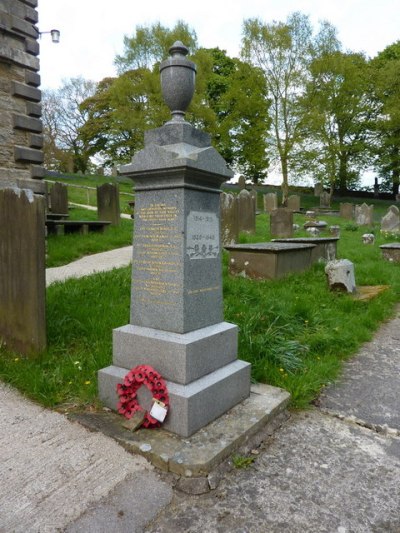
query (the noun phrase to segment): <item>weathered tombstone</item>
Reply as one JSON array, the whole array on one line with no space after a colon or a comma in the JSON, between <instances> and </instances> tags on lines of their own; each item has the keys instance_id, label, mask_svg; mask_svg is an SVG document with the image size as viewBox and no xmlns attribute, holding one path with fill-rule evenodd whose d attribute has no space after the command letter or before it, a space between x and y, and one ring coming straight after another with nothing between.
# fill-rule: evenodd
<instances>
[{"instance_id":1,"label":"weathered tombstone","mask_svg":"<svg viewBox=\"0 0 400 533\"><path fill-rule=\"evenodd\" d=\"M293 231L295 232L299 230L300 229L300 225L295 223L293 225Z\"/></svg>"},{"instance_id":2,"label":"weathered tombstone","mask_svg":"<svg viewBox=\"0 0 400 533\"><path fill-rule=\"evenodd\" d=\"M251 196L252 196L253 201L254 211L256 214L257 210L257 199L258 197L256 189L255 190L254 188L249 191Z\"/></svg>"},{"instance_id":3,"label":"weathered tombstone","mask_svg":"<svg viewBox=\"0 0 400 533\"><path fill-rule=\"evenodd\" d=\"M362 240L363 244L374 244L375 240L375 238L374 234L368 233L362 235Z\"/></svg>"},{"instance_id":4,"label":"weathered tombstone","mask_svg":"<svg viewBox=\"0 0 400 533\"><path fill-rule=\"evenodd\" d=\"M0 338L11 349L26 355L34 355L46 349L45 290L45 201L44 197L35 196L31 190L17 189L0 189Z\"/></svg>"},{"instance_id":5,"label":"weathered tombstone","mask_svg":"<svg viewBox=\"0 0 400 533\"><path fill-rule=\"evenodd\" d=\"M400 202L400 194L396 194L395 197L396 202Z\"/></svg>"},{"instance_id":6,"label":"weathered tombstone","mask_svg":"<svg viewBox=\"0 0 400 533\"><path fill-rule=\"evenodd\" d=\"M114 178L118 176L118 169L117 165L113 165L112 170L112 175Z\"/></svg>"},{"instance_id":7,"label":"weathered tombstone","mask_svg":"<svg viewBox=\"0 0 400 533\"><path fill-rule=\"evenodd\" d=\"M299 212L300 210L300 196L298 195L292 195L288 197L287 208L295 212Z\"/></svg>"},{"instance_id":8,"label":"weathered tombstone","mask_svg":"<svg viewBox=\"0 0 400 533\"><path fill-rule=\"evenodd\" d=\"M398 233L400 230L400 213L398 208L394 205L389 207L387 212L381 221L381 232Z\"/></svg>"},{"instance_id":9,"label":"weathered tombstone","mask_svg":"<svg viewBox=\"0 0 400 533\"><path fill-rule=\"evenodd\" d=\"M329 227L329 231L332 236L336 237L340 237L340 226L338 225L333 225Z\"/></svg>"},{"instance_id":10,"label":"weathered tombstone","mask_svg":"<svg viewBox=\"0 0 400 533\"><path fill-rule=\"evenodd\" d=\"M118 185L106 183L97 187L97 202L98 218L99 220L110 221L112 226L118 226L120 223L120 214L119 191Z\"/></svg>"},{"instance_id":11,"label":"weathered tombstone","mask_svg":"<svg viewBox=\"0 0 400 533\"><path fill-rule=\"evenodd\" d=\"M104 167L100 166L98 167L97 167L96 171L97 175L102 176L104 176Z\"/></svg>"},{"instance_id":12,"label":"weathered tombstone","mask_svg":"<svg viewBox=\"0 0 400 533\"><path fill-rule=\"evenodd\" d=\"M281 238L288 237L292 237L293 233L293 212L286 208L278 208L271 212L270 217L270 231L271 237L276 237Z\"/></svg>"},{"instance_id":13,"label":"weathered tombstone","mask_svg":"<svg viewBox=\"0 0 400 533\"><path fill-rule=\"evenodd\" d=\"M220 197L221 223L221 230L222 246L226 246L234 244L238 241L239 234L238 217L238 207L237 196L235 195L223 192Z\"/></svg>"},{"instance_id":14,"label":"weathered tombstone","mask_svg":"<svg viewBox=\"0 0 400 533\"><path fill-rule=\"evenodd\" d=\"M314 196L316 197L320 197L323 191L323 184L319 182L316 182L314 186Z\"/></svg>"},{"instance_id":15,"label":"weathered tombstone","mask_svg":"<svg viewBox=\"0 0 400 533\"><path fill-rule=\"evenodd\" d=\"M361 205L356 205L355 208L355 220L356 224L361 225L372 225L373 223L373 210L374 206L372 205L368 206L365 202Z\"/></svg>"},{"instance_id":16,"label":"weathered tombstone","mask_svg":"<svg viewBox=\"0 0 400 533\"><path fill-rule=\"evenodd\" d=\"M341 259L328 262L325 268L325 272L327 276L328 283L331 290L337 290L350 293L354 293L356 290L354 271L354 266L352 262L346 259Z\"/></svg>"},{"instance_id":17,"label":"weathered tombstone","mask_svg":"<svg viewBox=\"0 0 400 533\"><path fill-rule=\"evenodd\" d=\"M330 195L327 191L322 191L320 195L320 207L325 208L331 207L330 206L331 197Z\"/></svg>"},{"instance_id":18,"label":"weathered tombstone","mask_svg":"<svg viewBox=\"0 0 400 533\"><path fill-rule=\"evenodd\" d=\"M241 190L245 189L246 185L246 181L244 176L242 174L240 177L239 175L238 184L240 190Z\"/></svg>"},{"instance_id":19,"label":"weathered tombstone","mask_svg":"<svg viewBox=\"0 0 400 533\"><path fill-rule=\"evenodd\" d=\"M51 209L52 213L64 214L68 214L68 190L66 185L59 182L53 184L50 190L50 201Z\"/></svg>"},{"instance_id":20,"label":"weathered tombstone","mask_svg":"<svg viewBox=\"0 0 400 533\"><path fill-rule=\"evenodd\" d=\"M384 259L388 261L393 262L399 263L400 261L400 245L399 241L394 243L390 243L382 245L380 247Z\"/></svg>"},{"instance_id":21,"label":"weathered tombstone","mask_svg":"<svg viewBox=\"0 0 400 533\"><path fill-rule=\"evenodd\" d=\"M308 227L307 229L306 227L306 232L313 237L318 237L320 233L319 229L316 227Z\"/></svg>"},{"instance_id":22,"label":"weathered tombstone","mask_svg":"<svg viewBox=\"0 0 400 533\"><path fill-rule=\"evenodd\" d=\"M354 216L354 205L351 203L340 203L340 217L349 220L353 220Z\"/></svg>"},{"instance_id":23,"label":"weathered tombstone","mask_svg":"<svg viewBox=\"0 0 400 533\"><path fill-rule=\"evenodd\" d=\"M263 195L264 212L270 213L275 209L277 209L278 205L277 198L277 194L275 193L267 193Z\"/></svg>"},{"instance_id":24,"label":"weathered tombstone","mask_svg":"<svg viewBox=\"0 0 400 533\"><path fill-rule=\"evenodd\" d=\"M184 121L184 114L194 92L195 65L186 59L187 50L178 40L170 49L171 57L160 64L162 91L164 98L172 113L172 119L162 127L145 132L144 149L135 154L130 164L121 167L121 173L135 180L135 220L133 246L133 263L130 324L114 330L113 353L113 365L99 371L99 390L101 401L115 410L118 402L116 385L122 382L131 368L143 364L152 366L165 379L169 393L170 407L163 428L186 438L250 395L250 365L237 359L237 326L223 321L222 281L220 230L220 185L233 176L223 159L211 145L210 136Z\"/></svg>"},{"instance_id":25,"label":"weathered tombstone","mask_svg":"<svg viewBox=\"0 0 400 533\"><path fill-rule=\"evenodd\" d=\"M237 196L238 206L238 218L239 232L255 233L255 221L256 223L255 214L254 198L248 190L243 189Z\"/></svg>"}]
</instances>

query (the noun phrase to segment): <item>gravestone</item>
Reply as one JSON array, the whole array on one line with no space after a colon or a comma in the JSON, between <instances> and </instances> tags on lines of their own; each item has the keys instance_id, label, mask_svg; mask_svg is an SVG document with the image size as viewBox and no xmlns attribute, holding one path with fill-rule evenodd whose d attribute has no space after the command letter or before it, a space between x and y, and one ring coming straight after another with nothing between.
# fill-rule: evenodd
<instances>
[{"instance_id":1,"label":"gravestone","mask_svg":"<svg viewBox=\"0 0 400 533\"><path fill-rule=\"evenodd\" d=\"M222 246L225 246L235 244L238 240L239 235L238 224L238 209L237 196L235 195L223 192L220 197L221 225L221 230Z\"/></svg>"},{"instance_id":2,"label":"gravestone","mask_svg":"<svg viewBox=\"0 0 400 533\"><path fill-rule=\"evenodd\" d=\"M314 196L316 197L320 197L323 191L323 184L320 182L316 182L314 186Z\"/></svg>"},{"instance_id":3,"label":"gravestone","mask_svg":"<svg viewBox=\"0 0 400 533\"><path fill-rule=\"evenodd\" d=\"M120 214L119 191L118 185L106 183L97 187L97 204L98 218L99 220L110 221L112 226L118 226L120 223Z\"/></svg>"},{"instance_id":4,"label":"gravestone","mask_svg":"<svg viewBox=\"0 0 400 533\"><path fill-rule=\"evenodd\" d=\"M163 428L186 438L250 395L250 365L237 359L237 326L223 322L222 278L220 228L220 185L233 176L223 159L211 145L210 136L184 121L184 114L194 92L195 65L186 59L187 49L178 41L170 49L171 57L160 64L162 91L164 98L172 113L172 119L160 128L145 132L144 149L135 154L130 164L121 167L121 173L135 180L135 215L130 323L113 331L113 365L99 371L99 397L109 408L116 409L118 401L116 385L121 382L131 368L141 364L151 365L166 380L170 401L170 407Z\"/></svg>"},{"instance_id":5,"label":"gravestone","mask_svg":"<svg viewBox=\"0 0 400 533\"><path fill-rule=\"evenodd\" d=\"M286 237L292 237L293 233L293 212L286 208L278 208L271 212L270 217L270 231L271 237L283 238Z\"/></svg>"},{"instance_id":6,"label":"gravestone","mask_svg":"<svg viewBox=\"0 0 400 533\"><path fill-rule=\"evenodd\" d=\"M354 272L354 264L350 261L346 259L341 259L328 262L325 269L330 290L336 290L344 292L352 293L356 292L356 288Z\"/></svg>"},{"instance_id":7,"label":"gravestone","mask_svg":"<svg viewBox=\"0 0 400 533\"><path fill-rule=\"evenodd\" d=\"M45 288L45 199L36 195L30 190L0 188L0 338L11 349L28 356L34 355L46 349Z\"/></svg>"},{"instance_id":8,"label":"gravestone","mask_svg":"<svg viewBox=\"0 0 400 533\"><path fill-rule=\"evenodd\" d=\"M375 235L371 233L367 233L362 235L362 240L363 244L374 244L375 242Z\"/></svg>"},{"instance_id":9,"label":"gravestone","mask_svg":"<svg viewBox=\"0 0 400 533\"><path fill-rule=\"evenodd\" d=\"M244 176L242 174L240 177L239 175L238 184L240 190L241 190L245 189L246 185L246 181Z\"/></svg>"},{"instance_id":10,"label":"gravestone","mask_svg":"<svg viewBox=\"0 0 400 533\"><path fill-rule=\"evenodd\" d=\"M381 221L381 231L383 232L398 233L400 230L400 218L399 209L394 205L389 207L387 212Z\"/></svg>"},{"instance_id":11,"label":"gravestone","mask_svg":"<svg viewBox=\"0 0 400 533\"><path fill-rule=\"evenodd\" d=\"M287 208L295 212L299 212L300 210L300 196L298 195L292 195L288 197Z\"/></svg>"},{"instance_id":12,"label":"gravestone","mask_svg":"<svg viewBox=\"0 0 400 533\"><path fill-rule=\"evenodd\" d=\"M322 191L320 195L320 207L325 208L331 207L330 206L331 197L329 193L325 191Z\"/></svg>"},{"instance_id":13,"label":"gravestone","mask_svg":"<svg viewBox=\"0 0 400 533\"><path fill-rule=\"evenodd\" d=\"M263 195L263 199L264 211L270 214L273 210L278 208L277 194L275 193L267 193Z\"/></svg>"},{"instance_id":14,"label":"gravestone","mask_svg":"<svg viewBox=\"0 0 400 533\"><path fill-rule=\"evenodd\" d=\"M340 203L340 217L345 219L348 220L353 220L354 216L354 205L351 203Z\"/></svg>"},{"instance_id":15,"label":"gravestone","mask_svg":"<svg viewBox=\"0 0 400 533\"><path fill-rule=\"evenodd\" d=\"M390 262L394 262L399 263L400 261L400 243L396 242L392 243L390 243L379 246L382 252L382 255L384 259Z\"/></svg>"},{"instance_id":16,"label":"gravestone","mask_svg":"<svg viewBox=\"0 0 400 533\"><path fill-rule=\"evenodd\" d=\"M331 225L333 226L329 226L329 231L332 236L336 237L340 237L340 226L338 225Z\"/></svg>"},{"instance_id":17,"label":"gravestone","mask_svg":"<svg viewBox=\"0 0 400 533\"><path fill-rule=\"evenodd\" d=\"M51 212L59 214L68 214L68 190L66 185L59 182L53 184L50 190L50 198Z\"/></svg>"},{"instance_id":18,"label":"gravestone","mask_svg":"<svg viewBox=\"0 0 400 533\"><path fill-rule=\"evenodd\" d=\"M239 232L251 233L255 233L255 227L256 221L254 196L247 190L243 189L237 196L238 208L238 218Z\"/></svg>"},{"instance_id":19,"label":"gravestone","mask_svg":"<svg viewBox=\"0 0 400 533\"><path fill-rule=\"evenodd\" d=\"M251 196L252 196L254 209L255 215L257 211L257 199L258 197L256 189L255 190L254 188L249 191Z\"/></svg>"},{"instance_id":20,"label":"gravestone","mask_svg":"<svg viewBox=\"0 0 400 533\"><path fill-rule=\"evenodd\" d=\"M364 203L360 205L355 205L355 221L357 225L372 225L373 223L373 210L374 206L372 205L369 206L365 203Z\"/></svg>"}]
</instances>

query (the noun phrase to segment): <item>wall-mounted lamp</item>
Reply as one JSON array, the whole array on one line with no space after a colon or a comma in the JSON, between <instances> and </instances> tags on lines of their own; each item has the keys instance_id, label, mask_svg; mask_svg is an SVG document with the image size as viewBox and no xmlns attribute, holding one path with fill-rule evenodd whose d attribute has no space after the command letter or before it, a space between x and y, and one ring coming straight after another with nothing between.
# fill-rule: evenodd
<instances>
[{"instance_id":1,"label":"wall-mounted lamp","mask_svg":"<svg viewBox=\"0 0 400 533\"><path fill-rule=\"evenodd\" d=\"M60 41L60 31L56 29L53 29L49 31L38 32L40 37L44 34L51 34L51 38L53 43L59 43Z\"/></svg>"}]
</instances>

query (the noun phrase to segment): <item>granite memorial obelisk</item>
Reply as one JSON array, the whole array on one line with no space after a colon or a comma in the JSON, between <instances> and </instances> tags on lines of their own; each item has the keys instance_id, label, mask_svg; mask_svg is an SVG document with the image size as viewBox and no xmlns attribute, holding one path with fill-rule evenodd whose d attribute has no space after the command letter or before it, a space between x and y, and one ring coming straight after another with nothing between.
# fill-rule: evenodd
<instances>
[{"instance_id":1,"label":"granite memorial obelisk","mask_svg":"<svg viewBox=\"0 0 400 533\"><path fill-rule=\"evenodd\" d=\"M185 112L193 96L196 66L186 58L188 51L181 42L176 42L170 49L171 57L162 63L160 67L163 97L173 116L163 127L145 132L145 148L133 156L131 164L120 167L120 173L133 179L135 183L135 227L134 232L130 323L113 331L113 365L99 371L99 398L108 406L115 409L118 401L116 386L132 367L142 364L150 365L166 379L170 400L170 407L163 428L182 436L189 436L250 395L250 364L237 359L237 326L223 321L223 312L220 222L220 185L233 175L223 159L211 145L209 135L195 128L184 120Z\"/></svg>"}]
</instances>

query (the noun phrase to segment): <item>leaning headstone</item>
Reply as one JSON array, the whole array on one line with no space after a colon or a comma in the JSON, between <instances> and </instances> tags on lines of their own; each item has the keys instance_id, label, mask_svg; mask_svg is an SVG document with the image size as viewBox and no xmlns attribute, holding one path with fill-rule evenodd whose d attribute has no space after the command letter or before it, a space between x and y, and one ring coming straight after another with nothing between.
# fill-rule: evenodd
<instances>
[{"instance_id":1,"label":"leaning headstone","mask_svg":"<svg viewBox=\"0 0 400 533\"><path fill-rule=\"evenodd\" d=\"M400 213L398 208L394 205L389 207L388 211L381 221L381 232L398 233L400 230Z\"/></svg>"},{"instance_id":2,"label":"leaning headstone","mask_svg":"<svg viewBox=\"0 0 400 533\"><path fill-rule=\"evenodd\" d=\"M246 185L246 181L244 176L242 174L240 177L239 175L238 184L240 190L241 190L245 189Z\"/></svg>"},{"instance_id":3,"label":"leaning headstone","mask_svg":"<svg viewBox=\"0 0 400 533\"><path fill-rule=\"evenodd\" d=\"M277 208L271 212L270 217L270 233L272 238L276 237L279 238L292 237L293 233L293 212L286 208Z\"/></svg>"},{"instance_id":4,"label":"leaning headstone","mask_svg":"<svg viewBox=\"0 0 400 533\"><path fill-rule=\"evenodd\" d=\"M288 197L287 208L295 212L299 212L300 210L300 196L298 195L292 195Z\"/></svg>"},{"instance_id":5,"label":"leaning headstone","mask_svg":"<svg viewBox=\"0 0 400 533\"><path fill-rule=\"evenodd\" d=\"M354 266L352 262L346 259L341 259L328 262L325 269L330 290L337 290L350 293L354 293L356 290L354 271Z\"/></svg>"},{"instance_id":6,"label":"leaning headstone","mask_svg":"<svg viewBox=\"0 0 400 533\"><path fill-rule=\"evenodd\" d=\"M222 158L211 144L210 135L196 129L183 119L194 91L195 65L186 59L187 49L178 40L170 49L171 57L160 64L162 92L173 118L162 127L145 132L144 148L135 154L131 163L120 168L121 173L135 180L135 214L130 323L113 331L113 365L99 371L99 397L109 408L116 409L118 404L117 384L123 382L131 368L144 364L152 367L166 380L170 403L163 429L187 438L250 395L250 365L237 359L237 326L224 322L222 288L222 249L220 235L220 186L233 175Z\"/></svg>"},{"instance_id":7,"label":"leaning headstone","mask_svg":"<svg viewBox=\"0 0 400 533\"><path fill-rule=\"evenodd\" d=\"M98 218L99 220L110 221L112 226L118 226L120 223L120 214L119 191L118 185L106 183L97 187L97 204Z\"/></svg>"},{"instance_id":8,"label":"leaning headstone","mask_svg":"<svg viewBox=\"0 0 400 533\"><path fill-rule=\"evenodd\" d=\"M254 200L254 196L251 195L249 191L244 189L237 195L238 207L238 218L239 232L251 233L255 233L255 226L256 220Z\"/></svg>"},{"instance_id":9,"label":"leaning headstone","mask_svg":"<svg viewBox=\"0 0 400 533\"><path fill-rule=\"evenodd\" d=\"M322 191L320 195L320 207L325 208L331 207L330 206L331 197L330 195L327 191Z\"/></svg>"},{"instance_id":10,"label":"leaning headstone","mask_svg":"<svg viewBox=\"0 0 400 533\"><path fill-rule=\"evenodd\" d=\"M222 245L226 246L234 244L238 242L239 233L238 220L238 207L237 196L232 194L223 192L220 197L221 225L221 231Z\"/></svg>"},{"instance_id":11,"label":"leaning headstone","mask_svg":"<svg viewBox=\"0 0 400 533\"><path fill-rule=\"evenodd\" d=\"M316 182L314 186L314 196L316 197L320 197L320 196L323 191L323 184L320 182Z\"/></svg>"},{"instance_id":12,"label":"leaning headstone","mask_svg":"<svg viewBox=\"0 0 400 533\"><path fill-rule=\"evenodd\" d=\"M357 225L372 225L373 223L373 212L374 206L372 205L368 206L365 202L361 205L356 205L355 208L355 221Z\"/></svg>"},{"instance_id":13,"label":"leaning headstone","mask_svg":"<svg viewBox=\"0 0 400 533\"><path fill-rule=\"evenodd\" d=\"M263 195L264 212L271 213L275 208L276 210L278 206L277 195L276 193L267 193Z\"/></svg>"},{"instance_id":14,"label":"leaning headstone","mask_svg":"<svg viewBox=\"0 0 400 533\"><path fill-rule=\"evenodd\" d=\"M375 238L374 234L370 233L368 233L362 235L362 240L363 244L374 244L375 240Z\"/></svg>"},{"instance_id":15,"label":"leaning headstone","mask_svg":"<svg viewBox=\"0 0 400 533\"><path fill-rule=\"evenodd\" d=\"M50 201L51 209L52 213L63 214L68 214L68 190L66 185L59 182L53 184L50 190Z\"/></svg>"},{"instance_id":16,"label":"leaning headstone","mask_svg":"<svg viewBox=\"0 0 400 533\"><path fill-rule=\"evenodd\" d=\"M45 296L46 292L45 277L45 201L43 197L35 196L30 190L18 189L0 189L0 337L7 347L27 356L34 355L45 350L46 344Z\"/></svg>"},{"instance_id":17,"label":"leaning headstone","mask_svg":"<svg viewBox=\"0 0 400 533\"><path fill-rule=\"evenodd\" d=\"M354 214L354 205L351 203L340 203L340 214L339 212L340 217L345 219L348 220L353 220Z\"/></svg>"}]
</instances>

